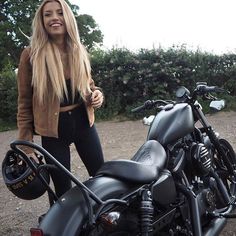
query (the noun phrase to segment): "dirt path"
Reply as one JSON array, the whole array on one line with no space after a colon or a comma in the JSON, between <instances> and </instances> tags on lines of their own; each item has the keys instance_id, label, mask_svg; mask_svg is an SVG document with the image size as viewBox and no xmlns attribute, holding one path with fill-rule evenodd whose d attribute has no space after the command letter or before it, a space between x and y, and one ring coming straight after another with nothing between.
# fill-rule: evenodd
<instances>
[{"instance_id":1,"label":"dirt path","mask_svg":"<svg viewBox=\"0 0 236 236\"><path fill-rule=\"evenodd\" d=\"M38 216L46 212L48 208L47 196L45 195L33 201L26 201L19 199L12 194L8 190L4 185L2 177L0 172L0 236L25 236L29 235L29 228L37 225ZM96 124L103 148L105 159L108 160L119 158L130 158L144 142L147 134L148 127L142 125L142 121L126 121L124 122L101 122ZM230 141L236 149L236 112L232 112L226 113L222 112L215 115L210 116L209 119L213 125L222 136ZM74 174L82 180L88 179L88 176L84 166L76 154L74 147L72 145L72 169ZM16 137L16 131L0 132L0 163L9 147L9 143ZM220 236L236 236L236 221L230 220L229 221L224 231ZM38 136L34 139L38 143L40 143Z\"/></svg>"}]
</instances>

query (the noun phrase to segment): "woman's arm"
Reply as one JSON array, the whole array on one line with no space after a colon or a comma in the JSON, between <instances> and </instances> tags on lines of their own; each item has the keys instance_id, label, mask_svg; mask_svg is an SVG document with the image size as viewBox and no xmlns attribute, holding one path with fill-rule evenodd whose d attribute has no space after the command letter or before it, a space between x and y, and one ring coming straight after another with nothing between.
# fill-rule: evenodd
<instances>
[{"instance_id":1,"label":"woman's arm","mask_svg":"<svg viewBox=\"0 0 236 236\"><path fill-rule=\"evenodd\" d=\"M33 118L32 99L33 95L32 84L32 69L30 61L30 48L27 48L23 50L23 51L20 58L20 62L18 68L18 74L17 78L18 86L18 109L17 118L18 134L18 138L21 140L33 141Z\"/></svg>"}]
</instances>

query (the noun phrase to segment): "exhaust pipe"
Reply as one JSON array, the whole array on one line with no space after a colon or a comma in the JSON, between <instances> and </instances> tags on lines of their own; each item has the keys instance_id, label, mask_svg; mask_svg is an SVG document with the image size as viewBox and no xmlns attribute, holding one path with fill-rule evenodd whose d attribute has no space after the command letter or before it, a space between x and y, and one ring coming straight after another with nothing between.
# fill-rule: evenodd
<instances>
[{"instance_id":1,"label":"exhaust pipe","mask_svg":"<svg viewBox=\"0 0 236 236\"><path fill-rule=\"evenodd\" d=\"M212 221L205 231L204 232L203 235L206 236L218 236L221 232L225 226L227 222L228 221L224 218L217 218L213 220Z\"/></svg>"}]
</instances>

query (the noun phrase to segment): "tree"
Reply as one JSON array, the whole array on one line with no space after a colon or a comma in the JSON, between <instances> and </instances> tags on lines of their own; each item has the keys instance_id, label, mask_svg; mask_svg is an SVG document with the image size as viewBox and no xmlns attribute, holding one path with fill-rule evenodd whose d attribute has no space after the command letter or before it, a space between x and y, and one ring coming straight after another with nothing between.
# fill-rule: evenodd
<instances>
[{"instance_id":1,"label":"tree","mask_svg":"<svg viewBox=\"0 0 236 236\"><path fill-rule=\"evenodd\" d=\"M94 48L97 45L95 44L101 45L103 41L103 36L101 31L100 31L98 26L93 18L89 15L83 14L85 15L78 15L77 18L76 18L79 29L80 34L82 43L87 46L88 49Z\"/></svg>"},{"instance_id":2,"label":"tree","mask_svg":"<svg viewBox=\"0 0 236 236\"><path fill-rule=\"evenodd\" d=\"M13 63L18 63L18 60L20 53L24 46L28 44L28 39L24 35L20 33L19 28L23 30L26 35L30 35L31 30L29 22L33 21L32 20L33 13L35 10L39 1L32 4L32 1L28 0L7 0L5 1L1 1L0 6L1 11L0 14L0 39L1 37L0 46L0 52L2 59L0 62L0 69L2 69L4 64L9 61Z\"/></svg>"},{"instance_id":3,"label":"tree","mask_svg":"<svg viewBox=\"0 0 236 236\"><path fill-rule=\"evenodd\" d=\"M31 23L34 16L36 10L41 1L42 0L1 0L0 5L0 53L1 57L0 64L0 72L5 64L9 62L16 66L18 65L20 54L24 47L29 44L27 37L24 36L21 31L26 35L31 36ZM97 44L102 44L103 40L103 36L98 26L92 17L88 15L78 15L79 7L71 4L67 1L75 15L80 31L82 41L88 49L93 47Z\"/></svg>"},{"instance_id":4,"label":"tree","mask_svg":"<svg viewBox=\"0 0 236 236\"><path fill-rule=\"evenodd\" d=\"M82 43L89 49L94 48L98 43L98 45L102 45L103 41L103 35L98 25L95 21L92 16L85 14L79 14L79 6L68 3L71 7L74 14L76 18L77 24L79 29L79 33L81 38Z\"/></svg>"}]
</instances>

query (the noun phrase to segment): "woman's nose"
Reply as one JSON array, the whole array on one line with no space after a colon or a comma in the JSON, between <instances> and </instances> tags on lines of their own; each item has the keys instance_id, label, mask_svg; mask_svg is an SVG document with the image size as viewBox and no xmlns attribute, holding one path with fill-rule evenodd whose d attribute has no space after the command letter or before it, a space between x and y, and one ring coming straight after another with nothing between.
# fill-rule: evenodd
<instances>
[{"instance_id":1,"label":"woman's nose","mask_svg":"<svg viewBox=\"0 0 236 236\"><path fill-rule=\"evenodd\" d=\"M53 12L52 17L53 21L55 18L55 20L59 19L59 17L57 13L58 12Z\"/></svg>"}]
</instances>

